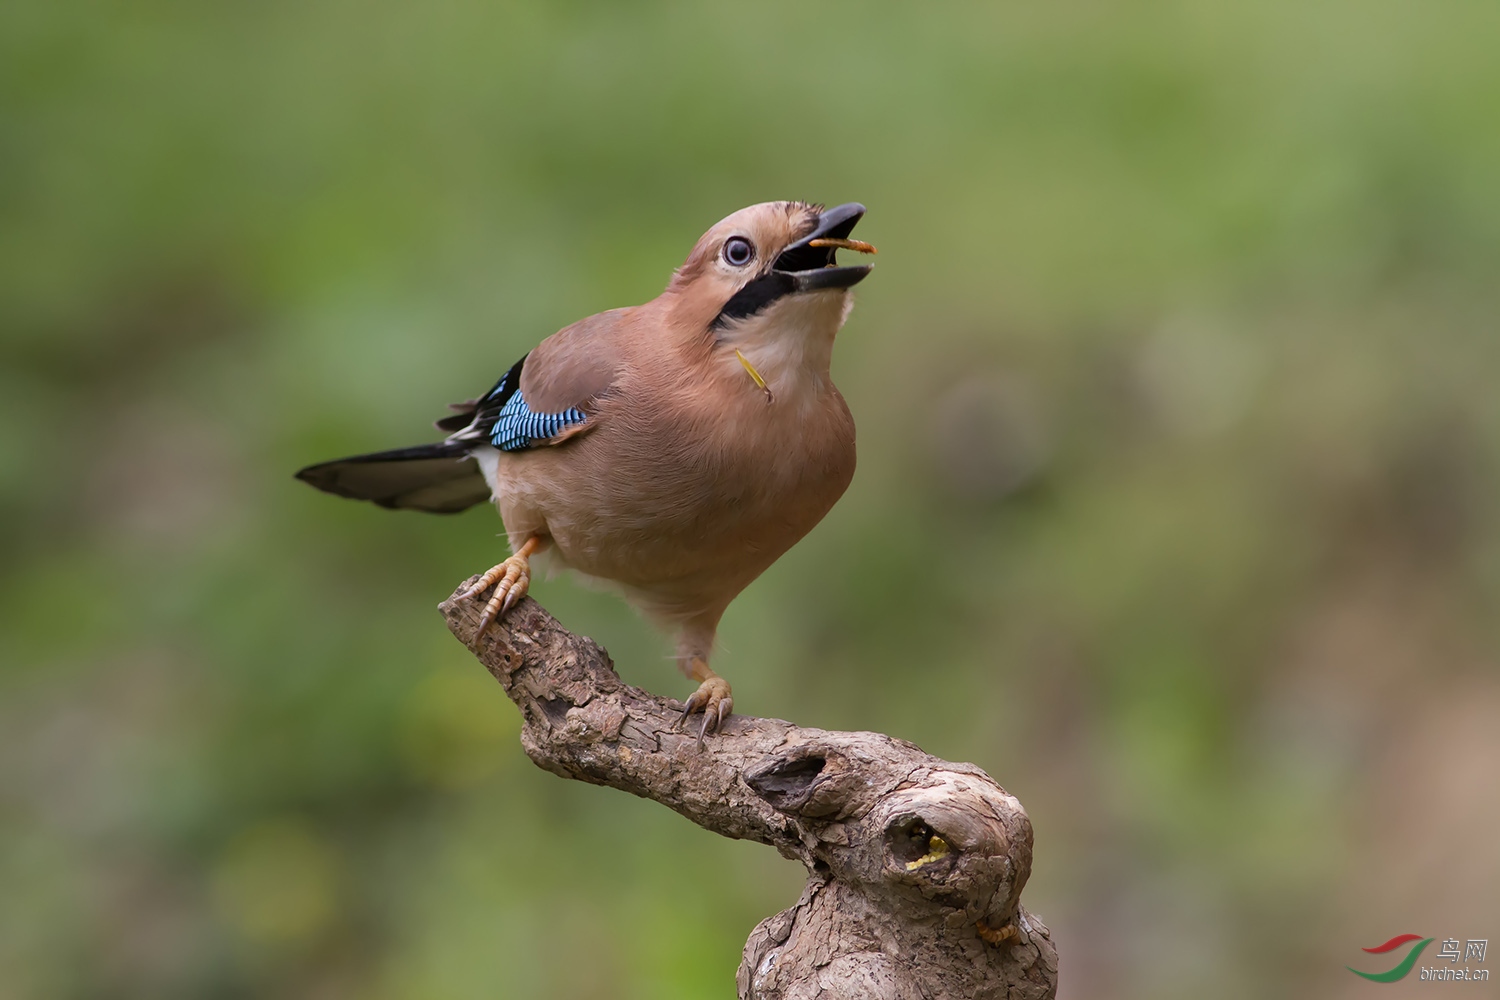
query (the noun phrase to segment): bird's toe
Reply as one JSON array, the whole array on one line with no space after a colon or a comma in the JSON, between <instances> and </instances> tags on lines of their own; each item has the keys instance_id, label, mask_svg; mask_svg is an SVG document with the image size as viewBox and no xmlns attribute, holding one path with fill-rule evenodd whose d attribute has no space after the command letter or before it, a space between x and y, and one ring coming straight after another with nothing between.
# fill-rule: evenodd
<instances>
[{"instance_id":1,"label":"bird's toe","mask_svg":"<svg viewBox=\"0 0 1500 1000\"><path fill-rule=\"evenodd\" d=\"M708 733L717 731L732 711L733 703L731 688L727 681L716 675L711 675L700 683L699 687L687 700L678 725L685 723L688 717L695 712L703 712L703 718L697 739L700 744Z\"/></svg>"},{"instance_id":2,"label":"bird's toe","mask_svg":"<svg viewBox=\"0 0 1500 1000\"><path fill-rule=\"evenodd\" d=\"M524 557L516 555L493 567L462 595L465 600L481 595L493 585L494 591L482 611L478 630L481 634L496 620L512 608L527 593L529 586L529 563Z\"/></svg>"}]
</instances>

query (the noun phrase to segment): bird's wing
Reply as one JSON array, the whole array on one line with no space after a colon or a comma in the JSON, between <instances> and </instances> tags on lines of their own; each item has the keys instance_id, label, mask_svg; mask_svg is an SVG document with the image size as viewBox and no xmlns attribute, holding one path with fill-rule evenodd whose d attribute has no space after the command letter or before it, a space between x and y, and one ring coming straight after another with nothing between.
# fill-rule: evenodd
<instances>
[{"instance_id":1,"label":"bird's wing","mask_svg":"<svg viewBox=\"0 0 1500 1000\"><path fill-rule=\"evenodd\" d=\"M596 401L611 389L618 373L620 356L615 339L620 309L587 318L553 334L517 362L488 392L478 399L453 406L457 413L436 423L440 429L453 431L448 441L491 445L507 452L559 444L593 428Z\"/></svg>"},{"instance_id":2,"label":"bird's wing","mask_svg":"<svg viewBox=\"0 0 1500 1000\"><path fill-rule=\"evenodd\" d=\"M491 498L491 488L464 445L444 442L363 455L322 463L302 469L295 476L323 491L350 498L371 500L382 507L419 510L437 513L455 513Z\"/></svg>"}]
</instances>

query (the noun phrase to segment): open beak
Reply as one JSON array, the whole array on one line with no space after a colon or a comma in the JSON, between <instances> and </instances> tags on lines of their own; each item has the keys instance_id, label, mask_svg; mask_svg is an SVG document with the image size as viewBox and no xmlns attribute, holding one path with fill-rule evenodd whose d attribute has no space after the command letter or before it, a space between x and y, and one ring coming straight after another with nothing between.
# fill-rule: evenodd
<instances>
[{"instance_id":1,"label":"open beak","mask_svg":"<svg viewBox=\"0 0 1500 1000\"><path fill-rule=\"evenodd\" d=\"M871 265L837 266L836 255L838 249L874 254L877 250L870 244L850 239L849 235L866 211L862 204L848 203L821 213L814 230L784 249L774 262L772 270L789 276L796 292L853 287L873 270Z\"/></svg>"},{"instance_id":2,"label":"open beak","mask_svg":"<svg viewBox=\"0 0 1500 1000\"><path fill-rule=\"evenodd\" d=\"M818 218L813 230L787 247L777 256L770 269L749 281L729 298L710 325L710 329L718 329L733 321L756 314L777 300L790 294L830 289L847 289L861 281L872 269L871 265L837 266L836 253L840 249L873 254L876 250L870 244L851 239L849 235L865 212L864 205L849 203L823 212Z\"/></svg>"}]
</instances>

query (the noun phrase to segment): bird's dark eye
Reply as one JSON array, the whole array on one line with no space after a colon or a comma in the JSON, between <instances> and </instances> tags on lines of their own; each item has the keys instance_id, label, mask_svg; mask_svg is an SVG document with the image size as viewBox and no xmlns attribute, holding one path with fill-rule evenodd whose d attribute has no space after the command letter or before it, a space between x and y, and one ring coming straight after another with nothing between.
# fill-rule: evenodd
<instances>
[{"instance_id":1,"label":"bird's dark eye","mask_svg":"<svg viewBox=\"0 0 1500 1000\"><path fill-rule=\"evenodd\" d=\"M726 262L735 267L745 266L755 258L755 250L750 241L742 237L733 237L726 241L723 250L723 257Z\"/></svg>"}]
</instances>

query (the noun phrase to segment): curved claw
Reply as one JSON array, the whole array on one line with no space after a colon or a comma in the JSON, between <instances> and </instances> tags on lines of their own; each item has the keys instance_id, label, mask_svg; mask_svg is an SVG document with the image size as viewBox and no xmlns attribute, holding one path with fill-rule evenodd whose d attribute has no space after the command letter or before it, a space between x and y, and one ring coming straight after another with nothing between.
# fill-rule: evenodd
<instances>
[{"instance_id":1,"label":"curved claw","mask_svg":"<svg viewBox=\"0 0 1500 1000\"><path fill-rule=\"evenodd\" d=\"M724 720L732 713L732 697L725 696L715 704L710 704L704 712L704 719L696 741L700 749L703 745L706 733L719 731Z\"/></svg>"},{"instance_id":2,"label":"curved claw","mask_svg":"<svg viewBox=\"0 0 1500 1000\"><path fill-rule=\"evenodd\" d=\"M458 600L469 600L481 594L490 588L503 574L506 565L502 563L483 573L476 582L459 596Z\"/></svg>"},{"instance_id":3,"label":"curved claw","mask_svg":"<svg viewBox=\"0 0 1500 1000\"><path fill-rule=\"evenodd\" d=\"M733 701L728 683L716 675L710 673L684 704L683 711L673 728L681 728L691 714L701 710L704 717L697 736L697 743L701 747L707 734L718 730L732 711Z\"/></svg>"},{"instance_id":4,"label":"curved claw","mask_svg":"<svg viewBox=\"0 0 1500 1000\"><path fill-rule=\"evenodd\" d=\"M682 728L690 715L703 709L709 700L709 696L700 686L684 703L683 711L674 724L674 728Z\"/></svg>"}]
</instances>

